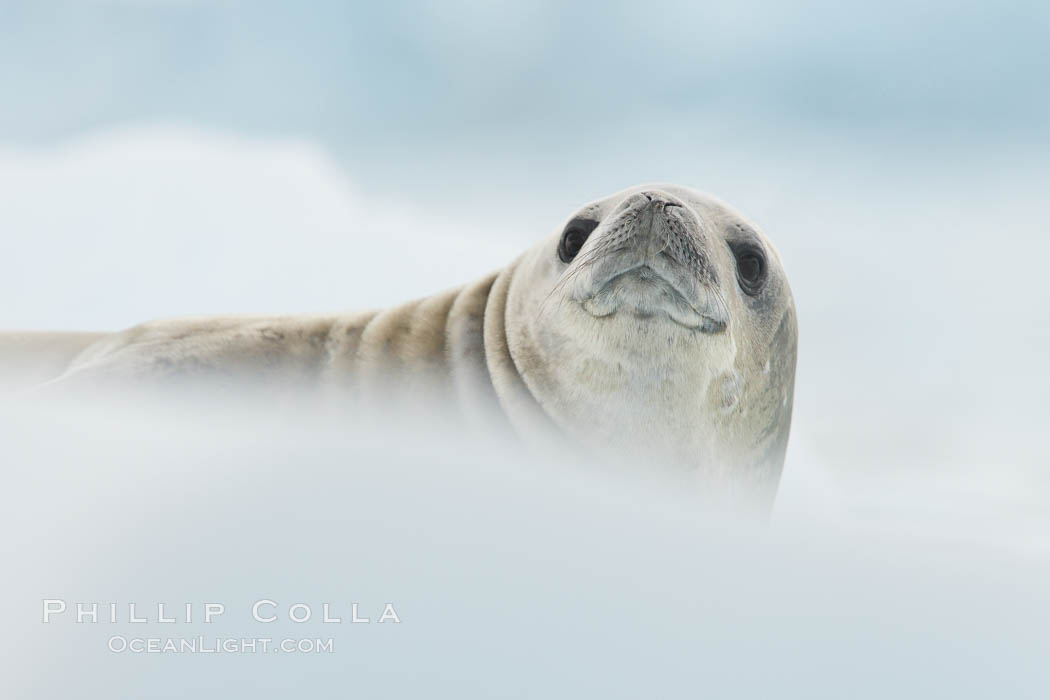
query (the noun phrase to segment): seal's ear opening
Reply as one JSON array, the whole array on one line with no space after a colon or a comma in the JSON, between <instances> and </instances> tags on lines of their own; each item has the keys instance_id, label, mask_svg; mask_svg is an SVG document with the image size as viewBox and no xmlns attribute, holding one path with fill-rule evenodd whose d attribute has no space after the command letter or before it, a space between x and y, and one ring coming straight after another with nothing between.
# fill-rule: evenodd
<instances>
[{"instance_id":1,"label":"seal's ear opening","mask_svg":"<svg viewBox=\"0 0 1050 700\"><path fill-rule=\"evenodd\" d=\"M570 263L579 253L589 236L598 225L598 221L584 218L573 218L566 226L558 245L558 256L563 263Z\"/></svg>"}]
</instances>

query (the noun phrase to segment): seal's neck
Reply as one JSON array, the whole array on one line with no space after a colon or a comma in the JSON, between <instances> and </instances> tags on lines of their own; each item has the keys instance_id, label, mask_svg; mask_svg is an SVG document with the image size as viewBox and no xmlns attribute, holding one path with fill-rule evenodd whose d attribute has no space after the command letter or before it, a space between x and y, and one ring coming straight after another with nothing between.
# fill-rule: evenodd
<instances>
[{"instance_id":1,"label":"seal's neck","mask_svg":"<svg viewBox=\"0 0 1050 700\"><path fill-rule=\"evenodd\" d=\"M530 441L538 442L536 438L553 442L558 441L560 432L527 386L511 353L507 333L506 317L508 293L514 273L521 261L520 259L503 269L495 278L488 293L484 312L483 337L485 358L491 385L498 399L499 405L518 435L530 437Z\"/></svg>"}]
</instances>

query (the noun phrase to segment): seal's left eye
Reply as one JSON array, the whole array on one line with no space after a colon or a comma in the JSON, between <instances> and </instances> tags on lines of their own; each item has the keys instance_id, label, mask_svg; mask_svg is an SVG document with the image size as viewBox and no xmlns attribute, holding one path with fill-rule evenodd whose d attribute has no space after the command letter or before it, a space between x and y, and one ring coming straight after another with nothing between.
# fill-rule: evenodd
<instances>
[{"instance_id":1,"label":"seal's left eye","mask_svg":"<svg viewBox=\"0 0 1050 700\"><path fill-rule=\"evenodd\" d=\"M749 254L741 257L738 263L741 276L748 282L754 284L759 280L761 274L762 264L758 256L753 254Z\"/></svg>"},{"instance_id":2,"label":"seal's left eye","mask_svg":"<svg viewBox=\"0 0 1050 700\"><path fill-rule=\"evenodd\" d=\"M735 247L733 251L736 258L737 266L737 278L742 290L749 295L754 296L761 290L766 278L766 264L764 256L761 251L750 246Z\"/></svg>"},{"instance_id":3,"label":"seal's left eye","mask_svg":"<svg viewBox=\"0 0 1050 700\"><path fill-rule=\"evenodd\" d=\"M562 262L569 263L577 256L591 233L596 227L598 222L589 220L575 219L567 225L558 246L558 256Z\"/></svg>"}]
</instances>

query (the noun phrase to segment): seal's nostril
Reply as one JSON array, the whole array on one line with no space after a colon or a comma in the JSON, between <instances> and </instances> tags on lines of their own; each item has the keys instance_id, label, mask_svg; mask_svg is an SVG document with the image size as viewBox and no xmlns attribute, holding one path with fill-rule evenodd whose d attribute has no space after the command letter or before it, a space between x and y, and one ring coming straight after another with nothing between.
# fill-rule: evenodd
<instances>
[{"instance_id":1,"label":"seal's nostril","mask_svg":"<svg viewBox=\"0 0 1050 700\"><path fill-rule=\"evenodd\" d=\"M656 208L680 207L683 206L682 202L677 198L670 194L659 190L647 190L637 194L645 198L646 202L645 206L650 206Z\"/></svg>"}]
</instances>

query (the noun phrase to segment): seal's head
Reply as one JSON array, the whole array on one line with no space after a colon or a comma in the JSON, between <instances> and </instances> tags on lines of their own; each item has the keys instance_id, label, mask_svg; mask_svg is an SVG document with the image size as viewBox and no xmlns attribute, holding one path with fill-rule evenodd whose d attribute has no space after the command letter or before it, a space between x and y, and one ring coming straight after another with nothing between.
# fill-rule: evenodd
<instances>
[{"instance_id":1,"label":"seal's head","mask_svg":"<svg viewBox=\"0 0 1050 700\"><path fill-rule=\"evenodd\" d=\"M745 487L771 498L782 466L791 414L797 333L793 298L777 252L757 227L714 197L679 186L652 185L633 188L581 207L551 237L526 253L516 266L507 297L506 332L508 348L526 386L556 424L589 445L632 457L644 452L649 464L665 464L699 477L708 485L725 485L735 494Z\"/></svg>"}]
</instances>

